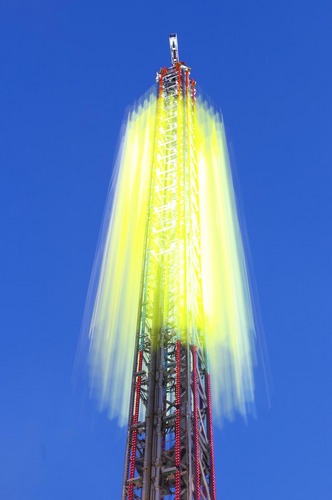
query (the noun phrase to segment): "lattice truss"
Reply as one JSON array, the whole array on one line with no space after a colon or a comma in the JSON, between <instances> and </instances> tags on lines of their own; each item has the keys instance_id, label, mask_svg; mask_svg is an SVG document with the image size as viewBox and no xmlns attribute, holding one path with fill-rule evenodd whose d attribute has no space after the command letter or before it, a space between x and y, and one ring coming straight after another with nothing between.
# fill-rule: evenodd
<instances>
[{"instance_id":1,"label":"lattice truss","mask_svg":"<svg viewBox=\"0 0 332 500\"><path fill-rule=\"evenodd\" d=\"M154 154L151 184L144 267L133 373L122 498L127 500L140 499L190 499L215 500L215 489L210 384L204 338L204 334L200 329L203 311L202 300L198 179L195 145L195 82L189 77L189 68L183 63L178 62L175 55L172 68L163 68L158 74L159 86Z\"/></svg>"}]
</instances>

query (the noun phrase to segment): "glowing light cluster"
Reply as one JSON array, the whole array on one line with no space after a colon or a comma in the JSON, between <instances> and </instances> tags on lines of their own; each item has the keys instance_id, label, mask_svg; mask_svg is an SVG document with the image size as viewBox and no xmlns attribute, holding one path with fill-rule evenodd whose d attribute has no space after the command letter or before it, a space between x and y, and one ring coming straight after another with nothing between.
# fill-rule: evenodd
<instances>
[{"instance_id":1,"label":"glowing light cluster","mask_svg":"<svg viewBox=\"0 0 332 500\"><path fill-rule=\"evenodd\" d=\"M109 407L110 417L118 417L120 425L126 423L129 402L136 333L149 321L153 333L161 328L175 332L179 341L189 339L194 346L198 338L203 341L208 354L214 409L217 417L232 416L234 410L246 415L247 403L253 401L254 325L246 266L223 124L219 115L202 100L169 98L166 105L162 95L157 99L152 92L131 111L124 132L117 162L116 174L109 195L88 298L85 325L90 337L90 351L91 387L97 394L102 407Z\"/></svg>"}]
</instances>

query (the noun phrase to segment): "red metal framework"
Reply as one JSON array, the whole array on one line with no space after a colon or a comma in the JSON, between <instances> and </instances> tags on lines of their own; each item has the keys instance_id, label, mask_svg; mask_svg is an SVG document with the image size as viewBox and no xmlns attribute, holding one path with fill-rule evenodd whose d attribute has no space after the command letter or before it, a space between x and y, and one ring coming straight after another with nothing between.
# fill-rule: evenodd
<instances>
[{"instance_id":1,"label":"red metal framework","mask_svg":"<svg viewBox=\"0 0 332 500\"><path fill-rule=\"evenodd\" d=\"M194 326L182 331L176 322L179 292L172 292L177 286L177 274L183 271L186 277L187 292L201 286L197 269L193 275L190 265L199 262L199 232L198 216L190 195L184 195L185 199L169 200L167 192L175 189L177 184L185 184L183 192L198 193L198 180L188 163L195 164L194 140L192 140L195 103L195 83L190 77L190 69L183 63L179 61L176 36L170 36L172 67L161 69L158 75L159 94L155 140L159 147L156 168L158 175L152 173L151 188L151 208L149 215L145 261L133 368L122 500L147 499L156 500L216 500L215 485L210 380L203 332L197 330ZM182 264L178 252L172 252L170 242L181 240L180 251L186 254ZM163 292L154 293L155 281L162 283L167 282L168 297L163 296ZM195 242L190 248L186 241L186 226L190 223ZM154 210L154 200L159 201L158 210ZM180 109L177 103L183 99L184 106ZM178 115L184 108L183 117L179 120ZM158 165L158 157L163 156L163 162ZM187 312L189 319L186 324L190 324L190 307ZM167 318L163 317L163 312L167 307ZM177 226L171 223L174 219L178 220ZM162 232L156 231L160 227L164 228ZM162 269L167 264L167 272ZM192 221L188 223L189 213Z\"/></svg>"}]
</instances>

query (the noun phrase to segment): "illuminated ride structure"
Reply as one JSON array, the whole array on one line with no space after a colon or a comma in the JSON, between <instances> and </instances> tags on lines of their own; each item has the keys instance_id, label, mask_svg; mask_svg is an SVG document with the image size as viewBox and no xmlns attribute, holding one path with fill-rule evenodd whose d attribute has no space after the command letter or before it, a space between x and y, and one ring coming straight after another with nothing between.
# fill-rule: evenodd
<instances>
[{"instance_id":1,"label":"illuminated ride structure","mask_svg":"<svg viewBox=\"0 0 332 500\"><path fill-rule=\"evenodd\" d=\"M133 368L122 497L123 500L143 499L216 500L210 379L204 333L199 317L203 314L201 273L199 192L195 143L195 83L190 77L190 68L179 60L176 35L170 35L170 42L172 67L160 69L157 75L158 89L157 113L148 217Z\"/></svg>"}]
</instances>

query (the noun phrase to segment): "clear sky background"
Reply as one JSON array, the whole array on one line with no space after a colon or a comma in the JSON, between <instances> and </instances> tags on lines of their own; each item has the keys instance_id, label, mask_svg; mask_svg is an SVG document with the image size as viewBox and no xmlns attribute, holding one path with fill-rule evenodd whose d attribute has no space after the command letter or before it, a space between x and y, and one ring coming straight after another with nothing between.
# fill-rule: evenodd
<instances>
[{"instance_id":1,"label":"clear sky background","mask_svg":"<svg viewBox=\"0 0 332 500\"><path fill-rule=\"evenodd\" d=\"M87 289L121 125L128 107L153 84L158 68L169 64L168 33L178 32L181 59L192 67L192 75L223 112L244 213L269 358L271 406L261 384L258 388L257 416L244 423L240 418L215 433L218 499L227 500L328 500L332 498L332 342L332 246L331 227L332 205L331 123L332 119L332 4L327 0L292 0L243 2L236 0L177 2L142 1L138 2L39 0L2 0L0 4L0 158L1 250L0 451L0 498L6 500L107 500L120 499L125 439L125 431L96 411L95 403L87 398L83 381L73 388L72 375Z\"/></svg>"}]
</instances>

